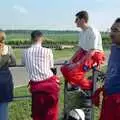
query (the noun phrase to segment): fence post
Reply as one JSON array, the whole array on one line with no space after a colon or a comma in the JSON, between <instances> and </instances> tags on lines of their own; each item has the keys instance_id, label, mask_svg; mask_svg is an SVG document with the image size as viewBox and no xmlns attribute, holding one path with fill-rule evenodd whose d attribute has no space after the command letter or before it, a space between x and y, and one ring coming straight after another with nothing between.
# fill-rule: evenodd
<instances>
[{"instance_id":1,"label":"fence post","mask_svg":"<svg viewBox=\"0 0 120 120\"><path fill-rule=\"evenodd\" d=\"M97 79L97 74L96 67L94 67L92 72L93 76L92 79L93 83L93 87L92 94L93 95L96 90L97 86L96 87ZM94 109L94 105L92 105L92 110L91 120L94 120L94 111L95 113ZM90 103L92 104L92 102Z\"/></svg>"}]
</instances>

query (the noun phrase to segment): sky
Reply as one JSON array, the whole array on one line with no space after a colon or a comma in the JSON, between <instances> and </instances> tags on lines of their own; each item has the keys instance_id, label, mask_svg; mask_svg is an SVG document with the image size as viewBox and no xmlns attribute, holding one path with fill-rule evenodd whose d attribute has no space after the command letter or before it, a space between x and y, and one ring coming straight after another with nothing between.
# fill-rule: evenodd
<instances>
[{"instance_id":1,"label":"sky","mask_svg":"<svg viewBox=\"0 0 120 120\"><path fill-rule=\"evenodd\" d=\"M75 23L74 24L75 18L75 14L80 11L83 10L87 10L89 14L90 17L89 22L90 25L96 27L98 30L105 31L109 29L114 21L117 17L120 17L120 0L2 0L0 4L0 29L31 29L60 30L77 30Z\"/></svg>"}]
</instances>

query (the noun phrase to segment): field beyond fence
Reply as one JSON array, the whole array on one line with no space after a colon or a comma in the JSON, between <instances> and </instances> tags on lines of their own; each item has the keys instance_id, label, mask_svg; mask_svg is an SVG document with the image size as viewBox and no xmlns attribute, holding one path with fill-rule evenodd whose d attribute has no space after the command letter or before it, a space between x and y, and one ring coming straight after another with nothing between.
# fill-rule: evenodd
<instances>
[{"instance_id":1,"label":"field beyond fence","mask_svg":"<svg viewBox=\"0 0 120 120\"><path fill-rule=\"evenodd\" d=\"M42 31L45 37L45 41L44 41L43 45L49 47L57 47L57 48L61 45L77 45L80 38L79 37L79 32L77 31L46 31L48 30L44 31L46 30ZM15 46L15 45L23 47L22 46L22 45L29 46L31 44L30 37L31 30L7 30L6 32L7 36L6 43L7 44ZM103 46L106 47L110 45L111 41L109 37L109 35L110 34L101 32L103 42Z\"/></svg>"}]
</instances>

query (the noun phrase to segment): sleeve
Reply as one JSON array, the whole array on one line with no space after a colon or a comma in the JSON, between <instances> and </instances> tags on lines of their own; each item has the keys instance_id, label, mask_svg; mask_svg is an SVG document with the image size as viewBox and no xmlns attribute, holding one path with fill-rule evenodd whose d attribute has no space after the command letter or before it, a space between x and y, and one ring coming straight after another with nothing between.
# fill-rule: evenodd
<instances>
[{"instance_id":1,"label":"sleeve","mask_svg":"<svg viewBox=\"0 0 120 120\"><path fill-rule=\"evenodd\" d=\"M10 66L15 66L16 64L16 59L15 55L11 46L8 46L9 50L9 54L10 58L9 63Z\"/></svg>"},{"instance_id":2,"label":"sleeve","mask_svg":"<svg viewBox=\"0 0 120 120\"><path fill-rule=\"evenodd\" d=\"M54 68L54 64L53 53L51 49L50 49L49 53L49 57L50 63L49 61L50 64L50 68Z\"/></svg>"}]
</instances>

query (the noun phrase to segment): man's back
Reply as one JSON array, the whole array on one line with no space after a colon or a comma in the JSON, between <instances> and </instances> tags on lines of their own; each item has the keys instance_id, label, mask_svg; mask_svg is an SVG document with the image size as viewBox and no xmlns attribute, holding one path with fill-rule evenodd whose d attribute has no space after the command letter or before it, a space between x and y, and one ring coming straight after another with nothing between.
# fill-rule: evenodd
<instances>
[{"instance_id":1,"label":"man's back","mask_svg":"<svg viewBox=\"0 0 120 120\"><path fill-rule=\"evenodd\" d=\"M51 68L53 68L53 57L52 50L42 47L42 44L45 39L43 35L39 30L36 30L31 33L31 38L32 46L26 50L25 49L24 55L22 63L26 66L26 68L29 74L29 89L32 95L32 109L31 107L32 113L32 119L35 120L47 120L49 119L54 120L58 120L58 108L59 90L59 84L56 82L59 82L59 78L58 80L57 76L53 75ZM51 114L48 114L49 113Z\"/></svg>"},{"instance_id":2,"label":"man's back","mask_svg":"<svg viewBox=\"0 0 120 120\"><path fill-rule=\"evenodd\" d=\"M80 33L80 37L79 46L83 48L85 50L95 49L99 50L103 50L102 45L102 39L99 31L96 29L92 27L88 26L89 27L85 30L82 30Z\"/></svg>"},{"instance_id":3,"label":"man's back","mask_svg":"<svg viewBox=\"0 0 120 120\"><path fill-rule=\"evenodd\" d=\"M29 79L35 81L39 81L44 80L52 76L53 76L53 74L51 70L52 67L53 69L53 57L52 50L45 48L44 49L41 45L37 44L34 44L36 45L33 45L24 52L24 63L29 74Z\"/></svg>"}]
</instances>

